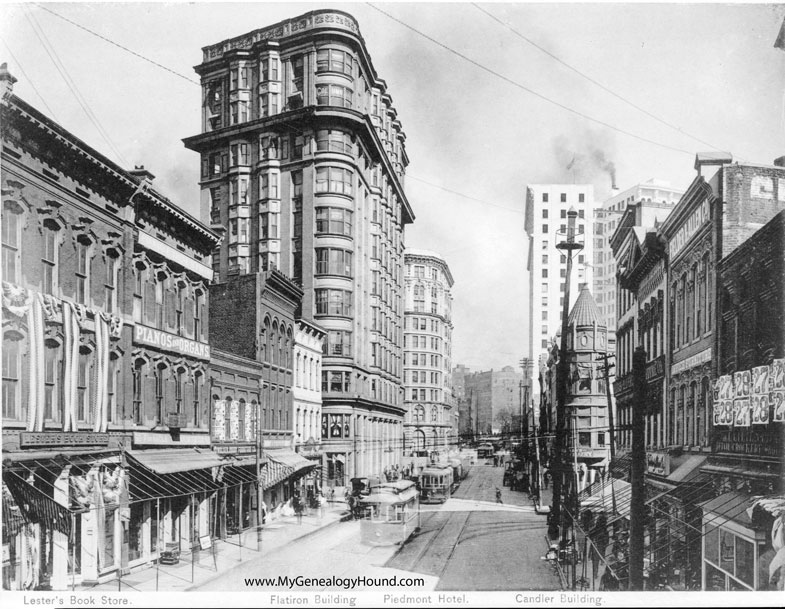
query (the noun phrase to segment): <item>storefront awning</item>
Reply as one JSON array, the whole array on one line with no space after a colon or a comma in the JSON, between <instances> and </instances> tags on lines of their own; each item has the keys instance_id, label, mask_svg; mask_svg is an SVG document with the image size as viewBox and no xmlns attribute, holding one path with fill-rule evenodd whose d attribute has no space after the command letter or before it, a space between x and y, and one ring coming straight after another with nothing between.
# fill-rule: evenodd
<instances>
[{"instance_id":1,"label":"storefront awning","mask_svg":"<svg viewBox=\"0 0 785 609\"><path fill-rule=\"evenodd\" d=\"M629 519L631 491L631 485L627 482L619 479L609 478L601 483L598 487L594 487L592 495L581 499L581 508L591 510L594 512L603 512L611 516L616 515Z\"/></svg>"},{"instance_id":2,"label":"storefront awning","mask_svg":"<svg viewBox=\"0 0 785 609\"><path fill-rule=\"evenodd\" d=\"M667 477L667 481L675 483L680 483L685 482L695 477L699 474L699 468L706 460L708 456L702 455L689 455L684 461L677 465L675 469L673 468L674 458L671 459L671 473Z\"/></svg>"},{"instance_id":3,"label":"storefront awning","mask_svg":"<svg viewBox=\"0 0 785 609\"><path fill-rule=\"evenodd\" d=\"M269 450L264 453L267 458L267 462L262 472L262 483L264 489L268 489L288 478L300 472L304 472L317 466L318 463L306 459L294 452L282 449Z\"/></svg>"},{"instance_id":4,"label":"storefront awning","mask_svg":"<svg viewBox=\"0 0 785 609\"><path fill-rule=\"evenodd\" d=\"M713 514L738 523L748 528L752 527L752 521L747 510L752 506L752 496L735 491L729 491L713 499L699 504L705 514Z\"/></svg>"},{"instance_id":5,"label":"storefront awning","mask_svg":"<svg viewBox=\"0 0 785 609\"><path fill-rule=\"evenodd\" d=\"M130 450L125 453L130 457L148 469L158 474L169 474L202 469L221 466L231 462L233 458L216 453L209 449L184 448L174 448L172 449Z\"/></svg>"},{"instance_id":6,"label":"storefront awning","mask_svg":"<svg viewBox=\"0 0 785 609\"><path fill-rule=\"evenodd\" d=\"M67 507L58 503L39 489L30 484L13 472L9 472L3 476L4 484L8 489L13 499L14 506L6 506L5 496L3 503L3 526L18 532L20 523L38 523L69 536L71 532L71 510ZM19 510L12 510L15 506Z\"/></svg>"}]
</instances>

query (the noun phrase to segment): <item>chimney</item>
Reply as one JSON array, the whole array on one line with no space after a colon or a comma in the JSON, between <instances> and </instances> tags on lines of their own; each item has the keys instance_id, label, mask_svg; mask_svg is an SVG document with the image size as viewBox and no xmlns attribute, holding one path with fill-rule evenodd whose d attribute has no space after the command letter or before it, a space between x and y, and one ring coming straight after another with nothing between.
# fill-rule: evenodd
<instances>
[{"instance_id":1,"label":"chimney","mask_svg":"<svg viewBox=\"0 0 785 609\"><path fill-rule=\"evenodd\" d=\"M127 172L134 176L150 182L154 180L155 176L149 171L145 169L144 165L135 166L134 170Z\"/></svg>"},{"instance_id":2,"label":"chimney","mask_svg":"<svg viewBox=\"0 0 785 609\"><path fill-rule=\"evenodd\" d=\"M785 167L785 156L782 156L775 159L774 160L774 165L778 167Z\"/></svg>"},{"instance_id":3,"label":"chimney","mask_svg":"<svg viewBox=\"0 0 785 609\"><path fill-rule=\"evenodd\" d=\"M2 93L2 101L7 102L10 98L13 92L13 86L17 79L7 70L7 63L0 64L0 90Z\"/></svg>"}]
</instances>

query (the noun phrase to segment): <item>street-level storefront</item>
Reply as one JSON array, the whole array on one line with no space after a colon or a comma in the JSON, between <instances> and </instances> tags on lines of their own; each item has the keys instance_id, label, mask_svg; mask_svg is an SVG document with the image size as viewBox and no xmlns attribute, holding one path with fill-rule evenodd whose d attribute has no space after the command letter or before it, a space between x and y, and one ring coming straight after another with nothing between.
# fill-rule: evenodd
<instances>
[{"instance_id":1,"label":"street-level storefront","mask_svg":"<svg viewBox=\"0 0 785 609\"><path fill-rule=\"evenodd\" d=\"M291 514L292 506L291 500L294 494L295 490L299 490L299 481L311 471L318 466L317 462L305 458L292 451L284 449L264 450L266 461L262 474L262 480L264 492L264 500L267 507L269 520L276 520Z\"/></svg>"},{"instance_id":2,"label":"street-level storefront","mask_svg":"<svg viewBox=\"0 0 785 609\"><path fill-rule=\"evenodd\" d=\"M62 590L76 583L99 581L112 575L125 559L122 542L124 529L129 519L127 476L117 455L103 456L46 456L40 459L8 462L4 467L3 477L4 489L3 577L7 590Z\"/></svg>"}]
</instances>

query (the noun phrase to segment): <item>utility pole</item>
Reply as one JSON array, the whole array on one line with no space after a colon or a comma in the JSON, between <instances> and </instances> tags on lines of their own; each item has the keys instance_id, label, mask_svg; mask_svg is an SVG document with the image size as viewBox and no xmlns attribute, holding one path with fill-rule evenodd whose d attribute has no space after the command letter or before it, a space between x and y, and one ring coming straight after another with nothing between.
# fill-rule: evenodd
<instances>
[{"instance_id":1,"label":"utility pole","mask_svg":"<svg viewBox=\"0 0 785 609\"><path fill-rule=\"evenodd\" d=\"M604 365L604 376L606 383L606 391L608 411L609 442L610 456L611 462L615 457L615 437L614 420L612 398L610 383L610 369L614 367L614 364L609 364L609 359L615 356L606 352L597 358L595 361L603 361Z\"/></svg>"},{"instance_id":2,"label":"utility pole","mask_svg":"<svg viewBox=\"0 0 785 609\"><path fill-rule=\"evenodd\" d=\"M256 509L257 527L257 545L258 551L261 551L262 543L262 533L264 513L262 508L263 500L263 493L264 489L261 472L261 462L264 444L263 435L262 406L261 400L257 403L256 424L256 435L255 439L257 494L257 505Z\"/></svg>"},{"instance_id":3,"label":"utility pole","mask_svg":"<svg viewBox=\"0 0 785 609\"><path fill-rule=\"evenodd\" d=\"M644 509L645 505L645 468L646 464L645 443L645 406L647 402L646 395L647 387L645 375L646 355L644 348L639 346L635 350L633 357L633 387L631 487L629 553L629 590L643 590L644 529L645 525Z\"/></svg>"},{"instance_id":4,"label":"utility pole","mask_svg":"<svg viewBox=\"0 0 785 609\"><path fill-rule=\"evenodd\" d=\"M569 372L569 365L567 359L567 344L568 322L573 251L582 249L583 245L575 240L575 225L577 213L573 207L567 213L568 221L566 239L556 244L556 248L563 251L566 257L566 272L562 312L561 337L557 370L557 418L554 451L554 461L552 469L553 487L553 500L548 531L549 538L554 539L558 536L561 516L561 505L564 480L568 467L565 462L566 408L567 389Z\"/></svg>"}]
</instances>

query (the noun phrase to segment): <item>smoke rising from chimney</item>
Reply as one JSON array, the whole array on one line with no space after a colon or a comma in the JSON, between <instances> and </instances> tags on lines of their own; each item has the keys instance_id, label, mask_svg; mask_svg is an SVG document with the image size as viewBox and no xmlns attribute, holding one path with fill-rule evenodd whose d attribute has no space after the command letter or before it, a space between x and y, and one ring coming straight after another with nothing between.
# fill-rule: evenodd
<instances>
[{"instance_id":1,"label":"smoke rising from chimney","mask_svg":"<svg viewBox=\"0 0 785 609\"><path fill-rule=\"evenodd\" d=\"M607 187L607 182L601 178L609 175L611 189L617 189L615 163L610 158L615 148L608 134L600 132L589 131L572 138L562 135L553 138L553 149L558 169L552 181L569 183L587 182L596 184L604 191Z\"/></svg>"}]
</instances>

